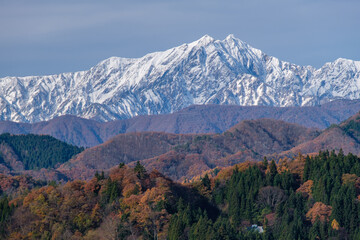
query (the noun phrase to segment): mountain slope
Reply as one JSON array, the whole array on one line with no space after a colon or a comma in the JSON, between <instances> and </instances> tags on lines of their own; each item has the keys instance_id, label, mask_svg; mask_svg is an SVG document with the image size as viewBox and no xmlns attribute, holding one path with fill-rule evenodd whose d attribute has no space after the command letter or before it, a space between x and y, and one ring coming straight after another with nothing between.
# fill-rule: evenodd
<instances>
[{"instance_id":1,"label":"mountain slope","mask_svg":"<svg viewBox=\"0 0 360 240\"><path fill-rule=\"evenodd\" d=\"M146 132L147 133L133 133L121 134L102 144L88 149L79 154L73 159L60 166L57 170L74 179L79 178L91 178L97 170L105 170L121 163L128 163L133 162L163 154L180 144L183 144L192 139L193 135L182 135Z\"/></svg>"},{"instance_id":2,"label":"mountain slope","mask_svg":"<svg viewBox=\"0 0 360 240\"><path fill-rule=\"evenodd\" d=\"M353 116L337 126L332 126L324 131L317 137L312 140L303 143L281 154L283 155L292 155L300 153L305 154L313 153L317 153L321 150L334 150L339 151L341 148L346 154L351 153L356 155L360 155L360 113L358 113Z\"/></svg>"},{"instance_id":3,"label":"mountain slope","mask_svg":"<svg viewBox=\"0 0 360 240\"><path fill-rule=\"evenodd\" d=\"M193 104L220 104L282 106L305 106L316 105L338 99L360 99L360 62L343 59L339 59L332 63L328 63L318 70L308 66L304 67L289 63L270 56L230 35L222 41L205 36L196 41L161 52L151 53L141 58L131 59L113 57L105 60L87 71L47 76L7 77L0 79L0 119L25 122L35 122L52 119L57 116L68 114L104 121L127 118L141 115L171 113Z\"/></svg>"},{"instance_id":4,"label":"mountain slope","mask_svg":"<svg viewBox=\"0 0 360 240\"><path fill-rule=\"evenodd\" d=\"M321 150L342 150L346 153L351 152L355 154L360 154L360 112L338 125L333 125L321 132L298 125L270 119L246 120L239 123L221 134L177 134L154 132L146 132L121 134L100 145L87 149L55 169L36 171L25 171L28 174L38 178L48 180L59 179L89 179L98 171L105 171L122 163L126 163L133 167L138 160L149 170L156 169L176 180L190 179L214 168L230 166L249 160L259 161L265 157L278 159L286 156L291 157L300 153L305 154L316 153ZM16 156L20 156L6 144L0 144L0 150L2 157L0 161L0 172L4 173L19 172L24 172L24 167Z\"/></svg>"},{"instance_id":5,"label":"mountain slope","mask_svg":"<svg viewBox=\"0 0 360 240\"><path fill-rule=\"evenodd\" d=\"M88 149L78 155L66 163L62 164L57 170L71 178L80 178L87 179L92 177L96 171L106 170L122 162L132 164L140 160L149 170L154 168L176 180L186 177L191 178L200 174L204 171L219 166L229 166L247 160L261 160L265 155L273 153L279 153L292 148L299 144L307 141L316 137L318 133L314 130L277 120L265 119L251 120L241 122L223 134L198 134L189 135L158 133L133 133L121 134L103 144Z\"/></svg>"},{"instance_id":6,"label":"mountain slope","mask_svg":"<svg viewBox=\"0 0 360 240\"><path fill-rule=\"evenodd\" d=\"M100 144L121 133L153 131L160 132L188 134L186 133L221 133L243 120L266 118L281 120L291 123L296 123L308 127L323 129L328 127L332 124L337 124L358 112L360 109L360 100L338 100L318 106L298 107L245 106L225 105L194 105L171 114L151 115L140 116L129 119L117 120L104 123L68 115L55 118L51 120L32 124L26 123L18 123L6 121L0 121L0 133L8 132L14 134L43 134L50 135L58 139L74 145L90 147Z\"/></svg>"}]
</instances>

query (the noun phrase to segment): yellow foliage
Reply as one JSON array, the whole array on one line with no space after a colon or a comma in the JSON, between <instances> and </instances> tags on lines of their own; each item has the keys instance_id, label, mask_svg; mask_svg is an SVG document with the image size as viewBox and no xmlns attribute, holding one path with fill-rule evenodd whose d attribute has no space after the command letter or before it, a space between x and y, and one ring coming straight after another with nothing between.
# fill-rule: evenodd
<instances>
[{"instance_id":1,"label":"yellow foliage","mask_svg":"<svg viewBox=\"0 0 360 240\"><path fill-rule=\"evenodd\" d=\"M278 172L281 173L287 171L289 171L289 167L288 163L289 161L287 157L280 159L278 164L277 167Z\"/></svg>"},{"instance_id":2,"label":"yellow foliage","mask_svg":"<svg viewBox=\"0 0 360 240\"><path fill-rule=\"evenodd\" d=\"M39 194L37 198L34 200L40 203L44 203L45 201L45 196L43 194Z\"/></svg>"},{"instance_id":3,"label":"yellow foliage","mask_svg":"<svg viewBox=\"0 0 360 240\"><path fill-rule=\"evenodd\" d=\"M340 226L338 222L337 223L336 219L334 219L331 224L331 227L335 230L339 230Z\"/></svg>"},{"instance_id":4,"label":"yellow foliage","mask_svg":"<svg viewBox=\"0 0 360 240\"><path fill-rule=\"evenodd\" d=\"M14 232L9 235L11 236L8 236L8 239L11 240L16 240L23 239L23 237L20 233L16 232Z\"/></svg>"},{"instance_id":5,"label":"yellow foliage","mask_svg":"<svg viewBox=\"0 0 360 240\"><path fill-rule=\"evenodd\" d=\"M97 202L96 204L92 210L91 217L92 221L97 222L99 222L101 219L100 205Z\"/></svg>"}]
</instances>

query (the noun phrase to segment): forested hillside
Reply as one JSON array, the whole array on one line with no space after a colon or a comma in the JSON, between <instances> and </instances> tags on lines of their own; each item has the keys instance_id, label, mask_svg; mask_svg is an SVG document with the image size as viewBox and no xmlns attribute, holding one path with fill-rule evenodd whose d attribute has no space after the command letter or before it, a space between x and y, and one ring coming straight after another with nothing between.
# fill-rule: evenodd
<instances>
[{"instance_id":1,"label":"forested hillside","mask_svg":"<svg viewBox=\"0 0 360 240\"><path fill-rule=\"evenodd\" d=\"M242 121L227 131L221 134L175 134L152 132L120 134L107 142L103 144L87 149L73 159L61 165L57 170L73 179L88 179L92 177L96 170L105 171L110 168L121 163L131 163L133 166L137 161L141 161L144 166L149 170L155 169L175 180L182 180L185 178L191 178L217 166L225 167L248 160L261 160L265 155L282 152L314 138L319 134L316 130L278 120L266 119Z\"/></svg>"},{"instance_id":2,"label":"forested hillside","mask_svg":"<svg viewBox=\"0 0 360 240\"><path fill-rule=\"evenodd\" d=\"M19 172L26 170L37 170L43 168L53 168L57 165L65 162L75 155L83 151L83 149L66 143L56 139L53 137L45 135L36 135L30 134L26 135L22 135L0 134L0 168L2 173Z\"/></svg>"},{"instance_id":3,"label":"forested hillside","mask_svg":"<svg viewBox=\"0 0 360 240\"><path fill-rule=\"evenodd\" d=\"M1 236L5 239L181 239L327 239L360 239L360 204L359 200L360 186L360 158L354 155L324 151L315 156L299 156L294 160L283 159L277 164L273 161L269 162L265 159L259 163L246 162L211 173L215 176L205 175L193 183L183 184L175 183L156 171L149 172L138 162L133 169L123 164L113 168L109 174L98 173L89 181L77 180L60 185L53 182L43 187L36 187L30 178L22 178L22 188L11 187L11 192L6 176L2 177L0 183L3 194L0 202L1 212ZM26 186L26 182L33 183ZM28 191L23 190L28 186Z\"/></svg>"},{"instance_id":4,"label":"forested hillside","mask_svg":"<svg viewBox=\"0 0 360 240\"><path fill-rule=\"evenodd\" d=\"M316 153L321 150L332 149L339 151L341 148L345 154L352 153L358 155L360 154L360 113L357 113L348 119L342 122L338 125L333 124L328 128L323 131L320 135L313 139L307 142L302 143L290 150L283 153L282 155L288 155L290 152L290 155L298 154L299 152L304 153Z\"/></svg>"},{"instance_id":5,"label":"forested hillside","mask_svg":"<svg viewBox=\"0 0 360 240\"><path fill-rule=\"evenodd\" d=\"M358 199L360 187L360 159L352 154L344 156L342 152L338 154L326 151L312 158L298 159L298 164L305 161L303 170L300 175L294 172L289 166L294 164L284 161L279 166L273 162L269 163L265 160L262 164L253 165L243 170L235 167L230 178L210 181L206 175L197 186L220 210L221 214L215 218L211 218L208 213L196 218L196 211L192 211L181 205L177 214L173 215L170 223L169 234L169 239L181 239L182 232L188 230L188 239L318 239L360 239L360 204ZM256 227L252 224L263 227Z\"/></svg>"}]
</instances>

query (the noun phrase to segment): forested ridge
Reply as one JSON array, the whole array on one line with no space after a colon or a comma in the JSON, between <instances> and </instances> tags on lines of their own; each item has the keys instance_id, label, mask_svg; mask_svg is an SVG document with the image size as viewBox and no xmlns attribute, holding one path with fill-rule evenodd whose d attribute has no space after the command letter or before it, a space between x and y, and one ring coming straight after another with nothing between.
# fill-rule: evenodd
<instances>
[{"instance_id":1,"label":"forested ridge","mask_svg":"<svg viewBox=\"0 0 360 240\"><path fill-rule=\"evenodd\" d=\"M46 168L54 168L58 164L63 163L67 161L73 156L79 153L85 149L68 144L48 135L36 135L32 134L22 135L14 135L6 133L0 135L0 145L4 144L9 147L14 153L16 159L3 159L5 158L4 154L0 152L0 164L9 165L8 161L20 161L23 165L24 169L28 170Z\"/></svg>"},{"instance_id":2,"label":"forested ridge","mask_svg":"<svg viewBox=\"0 0 360 240\"><path fill-rule=\"evenodd\" d=\"M0 233L2 239L265 239L360 239L360 233L360 159L354 155L325 151L313 156L298 156L295 160L283 159L276 163L265 158L261 163L249 162L243 163L218 171L210 178L210 172L194 182L183 184L176 183L156 171L147 172L139 161L133 169L123 164L113 168L109 174L98 173L89 181L77 180L62 184L51 182L44 186L40 184L28 184L31 178L12 177L11 181L5 176L1 177L0 185L2 194L0 202L0 218L1 224Z\"/></svg>"}]
</instances>

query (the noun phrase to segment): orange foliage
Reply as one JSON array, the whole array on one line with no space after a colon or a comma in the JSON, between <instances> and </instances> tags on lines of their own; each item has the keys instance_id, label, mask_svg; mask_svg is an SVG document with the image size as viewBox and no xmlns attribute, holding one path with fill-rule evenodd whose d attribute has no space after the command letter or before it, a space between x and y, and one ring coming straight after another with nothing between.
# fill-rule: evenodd
<instances>
[{"instance_id":1,"label":"orange foliage","mask_svg":"<svg viewBox=\"0 0 360 240\"><path fill-rule=\"evenodd\" d=\"M318 219L322 222L329 221L329 217L331 216L332 211L332 207L321 202L316 202L314 205L306 214L307 219L308 219L313 223Z\"/></svg>"},{"instance_id":2,"label":"orange foliage","mask_svg":"<svg viewBox=\"0 0 360 240\"><path fill-rule=\"evenodd\" d=\"M89 194L92 193L96 193L100 191L101 186L99 182L98 182L96 178L94 178L90 180L84 185L84 189L85 193Z\"/></svg>"},{"instance_id":3,"label":"orange foliage","mask_svg":"<svg viewBox=\"0 0 360 240\"><path fill-rule=\"evenodd\" d=\"M309 180L307 181L300 186L296 191L296 192L300 192L305 197L311 197L313 184L313 180Z\"/></svg>"},{"instance_id":4,"label":"orange foliage","mask_svg":"<svg viewBox=\"0 0 360 240\"><path fill-rule=\"evenodd\" d=\"M245 162L237 164L233 166L224 168L218 173L215 179L217 179L221 180L222 179L226 179L230 178L233 173L233 172L236 168L240 171L244 171L245 170L251 166L252 166L258 163L251 161L245 161Z\"/></svg>"},{"instance_id":5,"label":"orange foliage","mask_svg":"<svg viewBox=\"0 0 360 240\"><path fill-rule=\"evenodd\" d=\"M291 173L297 174L302 177L303 172L305 164L305 156L299 153L298 156L293 159L294 160L287 159L287 166Z\"/></svg>"},{"instance_id":6,"label":"orange foliage","mask_svg":"<svg viewBox=\"0 0 360 240\"><path fill-rule=\"evenodd\" d=\"M167 231L170 215L165 208L169 200L173 201L172 186L173 182L157 171L154 171L139 178L132 168L125 166L121 168L115 168L110 171L109 178L101 179L93 178L87 182L79 180L69 182L64 185L44 187L30 191L26 196L17 200L19 204L14 213L11 229L9 235L10 239L22 239L41 238L64 239L103 239L104 233L111 231L107 236L114 236L120 224L131 230L134 237L139 237L146 228L158 233L159 240L162 233ZM116 198L110 201L108 197L109 192L108 185L114 183L117 188ZM110 214L114 217L109 218Z\"/></svg>"},{"instance_id":7,"label":"orange foliage","mask_svg":"<svg viewBox=\"0 0 360 240\"><path fill-rule=\"evenodd\" d=\"M1 174L0 175L0 189L9 196L11 196L15 198L27 193L30 190L36 187L43 186L43 184L42 183L35 180L31 177L22 175L18 176L12 176Z\"/></svg>"},{"instance_id":8,"label":"orange foliage","mask_svg":"<svg viewBox=\"0 0 360 240\"><path fill-rule=\"evenodd\" d=\"M163 207L163 203L164 204L171 193L171 181L167 179L163 178L161 174L156 172L149 174L155 178L151 178L154 186L141 193L137 195L130 195L129 197L125 197L122 201L122 208L123 210L118 213L120 218L123 214L130 213L130 217L131 221L137 221L140 227L150 226L154 231L158 232L162 232L167 228L169 221L170 216L167 212Z\"/></svg>"}]
</instances>

